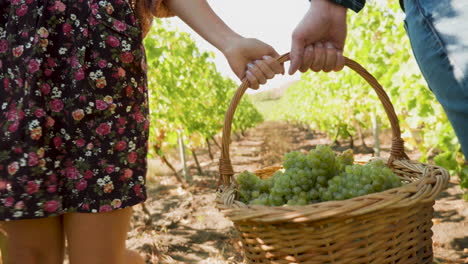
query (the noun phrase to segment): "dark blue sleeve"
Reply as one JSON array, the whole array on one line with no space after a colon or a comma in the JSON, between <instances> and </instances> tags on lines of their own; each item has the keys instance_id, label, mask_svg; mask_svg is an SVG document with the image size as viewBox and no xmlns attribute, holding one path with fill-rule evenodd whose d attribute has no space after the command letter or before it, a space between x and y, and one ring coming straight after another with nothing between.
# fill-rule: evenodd
<instances>
[{"instance_id":1,"label":"dark blue sleeve","mask_svg":"<svg viewBox=\"0 0 468 264\"><path fill-rule=\"evenodd\" d=\"M351 9L356 12L359 12L365 5L366 0L331 0L331 1L344 6Z\"/></svg>"}]
</instances>

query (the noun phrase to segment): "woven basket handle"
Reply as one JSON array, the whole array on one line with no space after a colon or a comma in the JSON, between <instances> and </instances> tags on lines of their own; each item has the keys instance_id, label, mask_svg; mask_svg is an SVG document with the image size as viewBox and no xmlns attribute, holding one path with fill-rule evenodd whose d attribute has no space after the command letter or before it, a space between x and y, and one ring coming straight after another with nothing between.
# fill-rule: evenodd
<instances>
[{"instance_id":1,"label":"woven basket handle","mask_svg":"<svg viewBox=\"0 0 468 264\"><path fill-rule=\"evenodd\" d=\"M390 166L394 160L409 159L404 150L404 143L402 139L398 119L392 104L388 96L382 87L372 75L358 63L350 59L345 57L345 65L353 70L368 82L376 92L383 105L390 122L392 129L392 144L390 154L388 162ZM230 159L229 148L232 122L234 114L239 103L248 86L248 80L244 79L234 96L225 115L225 119L222 136L222 151L219 166L220 177L218 185L222 184L225 186L229 186L232 177L234 173ZM285 62L290 59L289 53L287 53L276 59L281 63Z\"/></svg>"}]
</instances>

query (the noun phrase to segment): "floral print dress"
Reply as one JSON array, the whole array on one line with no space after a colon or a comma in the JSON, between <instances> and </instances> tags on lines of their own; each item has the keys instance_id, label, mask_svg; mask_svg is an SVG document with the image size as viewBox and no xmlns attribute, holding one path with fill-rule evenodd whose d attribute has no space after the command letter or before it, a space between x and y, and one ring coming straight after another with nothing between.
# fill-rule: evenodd
<instances>
[{"instance_id":1,"label":"floral print dress","mask_svg":"<svg viewBox=\"0 0 468 264\"><path fill-rule=\"evenodd\" d=\"M147 142L149 125L145 58L140 26L131 5L125 0L0 0L0 220L32 219L53 216L70 212L105 212L134 205L146 199L145 185Z\"/></svg>"}]
</instances>

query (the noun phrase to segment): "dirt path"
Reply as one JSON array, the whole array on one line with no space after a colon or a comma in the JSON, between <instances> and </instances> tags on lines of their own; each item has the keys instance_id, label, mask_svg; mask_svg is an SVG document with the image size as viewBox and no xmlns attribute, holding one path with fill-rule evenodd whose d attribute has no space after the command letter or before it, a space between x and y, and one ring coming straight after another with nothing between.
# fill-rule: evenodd
<instances>
[{"instance_id":1,"label":"dirt path","mask_svg":"<svg viewBox=\"0 0 468 264\"><path fill-rule=\"evenodd\" d=\"M148 190L149 198L144 207L137 206L132 227L127 243L130 248L134 248L147 257L147 263L191 263L224 264L243 263L239 242L231 222L226 219L214 207L214 193L217 177L219 150L215 155L215 159L211 161L205 150L200 150L199 158L205 175L196 175L196 167L190 166L195 183L187 190L182 189L172 176L165 172L163 176L155 175L161 172L161 164L155 160L150 161L150 171L148 179ZM266 122L248 132L246 136L232 143L231 150L231 160L236 171L253 170L280 163L284 153L299 149L308 150L319 144L331 143L324 135L314 134L298 125L275 122ZM461 198L461 191L457 185L451 184L448 190L443 193L435 205L436 212L434 218L434 250L437 263L468 263L468 206ZM367 149L359 145L360 152L357 158L364 158L369 156ZM384 157L388 150L388 145L382 147Z\"/></svg>"}]
</instances>

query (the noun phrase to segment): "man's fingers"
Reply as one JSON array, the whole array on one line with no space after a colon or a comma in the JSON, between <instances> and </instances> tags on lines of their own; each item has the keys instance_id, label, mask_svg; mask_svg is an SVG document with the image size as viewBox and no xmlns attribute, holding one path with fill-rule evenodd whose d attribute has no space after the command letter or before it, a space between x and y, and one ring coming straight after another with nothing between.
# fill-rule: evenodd
<instances>
[{"instance_id":1,"label":"man's fingers","mask_svg":"<svg viewBox=\"0 0 468 264\"><path fill-rule=\"evenodd\" d=\"M302 59L303 57L305 47L304 46L304 42L293 38L291 51L290 53L290 57L291 61L289 71L288 71L290 75L294 74L299 68L302 63Z\"/></svg>"},{"instance_id":2,"label":"man's fingers","mask_svg":"<svg viewBox=\"0 0 468 264\"><path fill-rule=\"evenodd\" d=\"M343 55L343 53L342 51L338 51L336 54L337 58L337 61L334 69L332 70L336 71L340 71L344 68L345 64L345 59Z\"/></svg>"},{"instance_id":3,"label":"man's fingers","mask_svg":"<svg viewBox=\"0 0 468 264\"><path fill-rule=\"evenodd\" d=\"M305 72L310 69L311 66L314 60L314 49L313 45L310 45L306 47L304 53L301 66L300 66L299 70L304 73Z\"/></svg>"},{"instance_id":4,"label":"man's fingers","mask_svg":"<svg viewBox=\"0 0 468 264\"><path fill-rule=\"evenodd\" d=\"M325 63L323 69L324 72L329 72L333 70L336 66L337 58L337 50L332 43L328 42L325 45L325 52L326 58Z\"/></svg>"},{"instance_id":5,"label":"man's fingers","mask_svg":"<svg viewBox=\"0 0 468 264\"><path fill-rule=\"evenodd\" d=\"M320 42L318 42L314 44L314 61L312 65L311 64L311 69L316 72L318 72L322 70L324 66L326 58L325 49L322 43Z\"/></svg>"}]
</instances>

